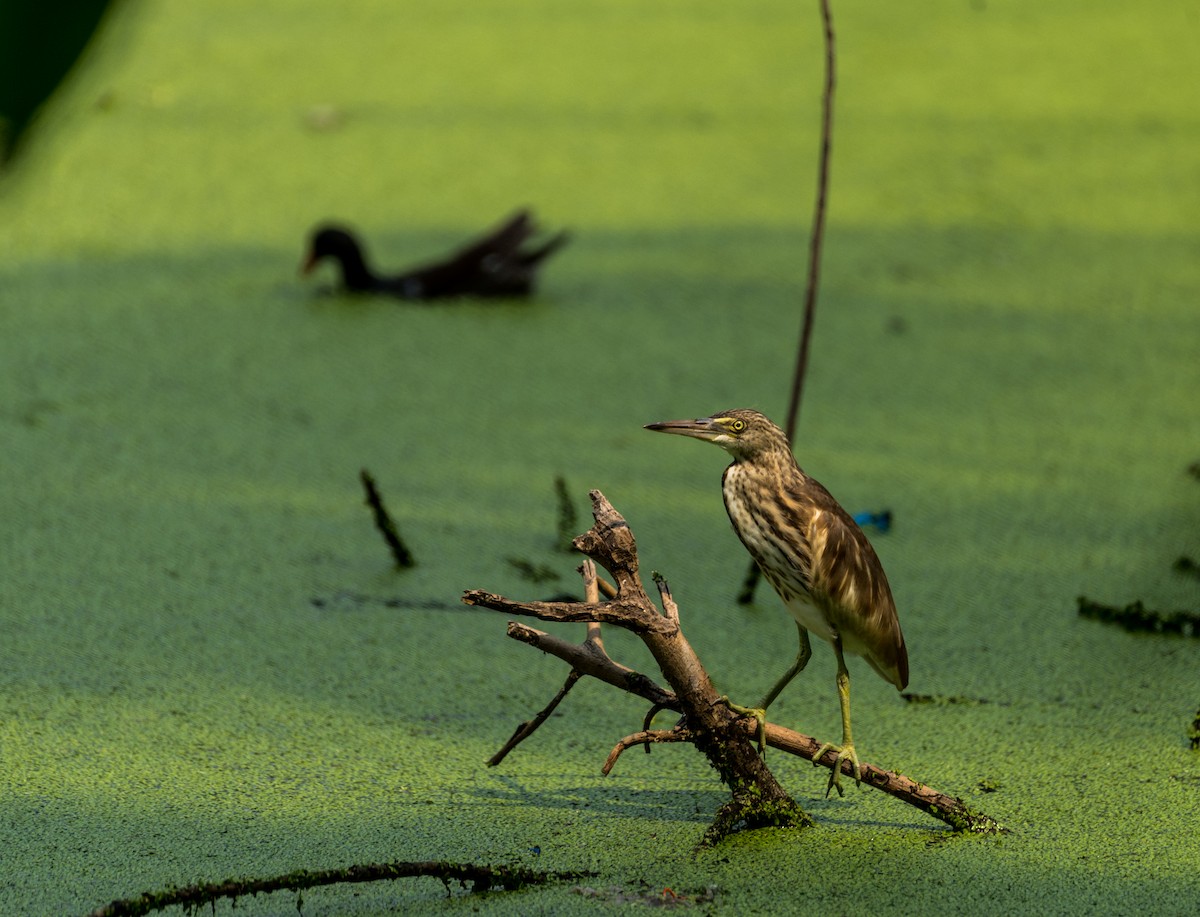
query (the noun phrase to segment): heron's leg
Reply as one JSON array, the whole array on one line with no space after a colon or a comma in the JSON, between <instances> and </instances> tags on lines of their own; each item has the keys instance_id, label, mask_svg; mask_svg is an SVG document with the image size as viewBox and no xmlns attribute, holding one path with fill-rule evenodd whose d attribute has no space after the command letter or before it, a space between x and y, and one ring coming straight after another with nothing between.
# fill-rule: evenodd
<instances>
[{"instance_id":1,"label":"heron's leg","mask_svg":"<svg viewBox=\"0 0 1200 917\"><path fill-rule=\"evenodd\" d=\"M795 660L789 669L783 674L758 705L758 709L765 711L791 680L805 668L811 656L811 649L809 637L807 630L797 622L796 624L799 638L799 648Z\"/></svg>"},{"instance_id":2,"label":"heron's leg","mask_svg":"<svg viewBox=\"0 0 1200 917\"><path fill-rule=\"evenodd\" d=\"M797 622L799 641L799 647L795 661L765 696L759 704L753 707L746 707L734 704L726 697L720 698L730 709L737 713L754 717L758 723L758 738L760 751L765 749L765 734L766 710L791 680L804 669L811 656L811 647L807 630Z\"/></svg>"},{"instance_id":3,"label":"heron's leg","mask_svg":"<svg viewBox=\"0 0 1200 917\"><path fill-rule=\"evenodd\" d=\"M835 750L837 755L827 788L827 796L831 789L836 788L841 796L843 792L840 782L840 769L843 761L850 761L856 784L861 783L861 768L853 743L851 731L849 684L849 673L845 663L840 636L832 641L838 662L837 685L841 709L842 727L842 742L840 746L826 743L819 748L813 758L815 766L826 751Z\"/></svg>"}]
</instances>

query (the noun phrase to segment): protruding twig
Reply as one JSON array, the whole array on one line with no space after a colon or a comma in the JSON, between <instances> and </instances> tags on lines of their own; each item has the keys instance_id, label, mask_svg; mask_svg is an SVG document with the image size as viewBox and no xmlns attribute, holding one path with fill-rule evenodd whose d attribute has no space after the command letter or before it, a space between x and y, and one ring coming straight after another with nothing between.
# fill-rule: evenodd
<instances>
[{"instance_id":1,"label":"protruding twig","mask_svg":"<svg viewBox=\"0 0 1200 917\"><path fill-rule=\"evenodd\" d=\"M644 745L648 751L651 744L684 742L689 743L694 742L696 737L690 730L684 728L668 730L644 730L621 739L610 752L601 770L602 774L606 776L610 773L618 758L626 749L639 745Z\"/></svg>"},{"instance_id":2,"label":"protruding twig","mask_svg":"<svg viewBox=\"0 0 1200 917\"><path fill-rule=\"evenodd\" d=\"M656 572L653 572L653 579L659 591L665 617L676 624L679 624L679 609L672 596L666 579Z\"/></svg>"},{"instance_id":3,"label":"protruding twig","mask_svg":"<svg viewBox=\"0 0 1200 917\"><path fill-rule=\"evenodd\" d=\"M590 559L585 559L576 571L581 574L585 592L585 603L594 604L599 601L600 581L594 562ZM607 598L616 598L616 590L609 586L610 593Z\"/></svg>"},{"instance_id":4,"label":"protruding twig","mask_svg":"<svg viewBox=\"0 0 1200 917\"><path fill-rule=\"evenodd\" d=\"M470 590L462 595L462 603L557 622L585 622L596 621L613 624L639 634L647 632L666 634L677 629L665 618L660 615L655 619L645 617L635 603L616 600L590 607L578 602L516 602L495 594L477 590Z\"/></svg>"},{"instance_id":5,"label":"protruding twig","mask_svg":"<svg viewBox=\"0 0 1200 917\"><path fill-rule=\"evenodd\" d=\"M394 521L385 506L371 474L365 468L360 471L360 477L366 492L366 504L371 508L376 526L381 533L391 552L398 568L410 568L415 565L415 561L400 536Z\"/></svg>"},{"instance_id":6,"label":"protruding twig","mask_svg":"<svg viewBox=\"0 0 1200 917\"><path fill-rule=\"evenodd\" d=\"M673 693L659 686L652 678L622 665L613 660L605 653L597 650L591 641L575 644L520 622L510 621L507 628L508 636L568 662L575 669L619 689L640 697L665 709L680 711L678 700Z\"/></svg>"},{"instance_id":7,"label":"protruding twig","mask_svg":"<svg viewBox=\"0 0 1200 917\"><path fill-rule=\"evenodd\" d=\"M585 593L585 602L592 605L599 602L600 582L594 562L590 559L586 559L577 570L582 576ZM585 643L598 652L607 656L604 650L600 621L587 622L587 631ZM611 597L615 597L615 589L613 593Z\"/></svg>"},{"instance_id":8,"label":"protruding twig","mask_svg":"<svg viewBox=\"0 0 1200 917\"><path fill-rule=\"evenodd\" d=\"M810 348L819 281L829 181L834 99L836 84L836 53L834 28L829 0L821 0L821 11L824 31L825 67L817 189L810 240L808 270L802 327L787 417L786 433L789 442L794 442Z\"/></svg>"},{"instance_id":9,"label":"protruding twig","mask_svg":"<svg viewBox=\"0 0 1200 917\"><path fill-rule=\"evenodd\" d=\"M566 552L572 551L574 535L578 530L578 523L576 509L570 498L565 477L559 474L554 480L554 486L558 506L557 523L557 545L559 550Z\"/></svg>"},{"instance_id":10,"label":"protruding twig","mask_svg":"<svg viewBox=\"0 0 1200 917\"><path fill-rule=\"evenodd\" d=\"M957 798L933 789L901 774L862 761L860 768L862 782L917 808L946 823L955 830L976 833L999 833L1004 830L996 821L985 815L973 811ZM818 760L814 756L823 745L814 738L768 722L765 728L767 746L805 758L823 767L832 768L837 760L837 752L829 750ZM843 775L853 777L851 762L843 760L841 764ZM757 731L757 722L748 718L746 725L748 732Z\"/></svg>"},{"instance_id":11,"label":"protruding twig","mask_svg":"<svg viewBox=\"0 0 1200 917\"><path fill-rule=\"evenodd\" d=\"M488 766L495 766L501 763L508 753L540 727L584 673L574 667L563 686L547 706L530 720L520 724L505 745L487 761ZM579 649L589 654L592 660L612 662L604 650L600 622L588 621L586 639ZM589 558L577 569L583 579L585 591L585 602L592 605L599 601L599 579L593 562ZM510 622L510 628L517 626Z\"/></svg>"},{"instance_id":12,"label":"protruding twig","mask_svg":"<svg viewBox=\"0 0 1200 917\"><path fill-rule=\"evenodd\" d=\"M614 599L617 595L616 587L605 580L601 577L597 577L597 584L600 591L606 599Z\"/></svg>"},{"instance_id":13,"label":"protruding twig","mask_svg":"<svg viewBox=\"0 0 1200 917\"><path fill-rule=\"evenodd\" d=\"M667 708L660 704L654 704L648 710L643 719L643 725L642 732L647 732L651 730L651 724L658 713ZM646 744L645 748L646 754L650 754L650 744Z\"/></svg>"},{"instance_id":14,"label":"protruding twig","mask_svg":"<svg viewBox=\"0 0 1200 917\"><path fill-rule=\"evenodd\" d=\"M494 767L501 763L511 750L531 735L546 721L573 686L583 677L582 673L572 668L563 686L545 708L537 713L532 719L519 725L510 738L498 752L488 759L487 766Z\"/></svg>"},{"instance_id":15,"label":"protruding twig","mask_svg":"<svg viewBox=\"0 0 1200 917\"><path fill-rule=\"evenodd\" d=\"M824 43L824 81L817 186L810 237L808 268L802 322L785 429L789 442L794 442L809 357L819 282L828 193L833 120L833 109L836 84L836 50L834 26L829 0L821 0ZM753 603L760 574L758 566L752 561L736 599L739 604L748 605Z\"/></svg>"}]
</instances>

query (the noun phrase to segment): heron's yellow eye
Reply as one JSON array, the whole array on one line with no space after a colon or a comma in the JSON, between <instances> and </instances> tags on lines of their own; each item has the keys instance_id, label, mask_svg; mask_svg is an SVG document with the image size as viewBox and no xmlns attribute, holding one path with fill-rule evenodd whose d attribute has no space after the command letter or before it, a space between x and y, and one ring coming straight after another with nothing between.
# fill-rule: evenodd
<instances>
[{"instance_id":1,"label":"heron's yellow eye","mask_svg":"<svg viewBox=\"0 0 1200 917\"><path fill-rule=\"evenodd\" d=\"M744 421L740 419L734 419L729 425L730 430L735 433L739 433L743 431L746 425Z\"/></svg>"}]
</instances>

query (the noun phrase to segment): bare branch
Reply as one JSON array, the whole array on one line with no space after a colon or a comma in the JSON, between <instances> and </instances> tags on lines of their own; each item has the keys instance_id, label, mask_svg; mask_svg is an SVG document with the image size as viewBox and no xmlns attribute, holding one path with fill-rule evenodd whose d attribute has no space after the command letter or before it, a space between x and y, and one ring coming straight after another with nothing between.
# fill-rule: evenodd
<instances>
[{"instance_id":1,"label":"bare branch","mask_svg":"<svg viewBox=\"0 0 1200 917\"><path fill-rule=\"evenodd\" d=\"M720 699L677 622L664 615L647 595L638 575L636 543L627 523L598 490L590 492L595 526L575 540L575 546L605 568L616 581L616 598L600 603L520 603L478 590L464 594L463 602L548 620L597 621L616 624L638 634L655 660L668 684L675 690L674 698L665 697L659 688L651 702L677 707L687 719L689 729L695 733L693 744L704 753L734 795L728 810L738 812L737 818L725 820L731 830L770 826L807 826L811 821L768 770L738 724L738 718ZM650 693L654 683L615 669L606 654L585 642L584 648L571 651L625 684L640 682L637 687ZM544 636L533 637L544 648L548 645ZM718 838L711 834L705 837L710 843Z\"/></svg>"},{"instance_id":2,"label":"bare branch","mask_svg":"<svg viewBox=\"0 0 1200 917\"><path fill-rule=\"evenodd\" d=\"M582 644L575 644L518 622L509 622L507 632L509 637L526 643L565 661L576 670L667 709L679 711L678 701L673 693L662 688L647 676L626 667L614 661L601 650L597 651L594 644L589 641Z\"/></svg>"},{"instance_id":3,"label":"bare branch","mask_svg":"<svg viewBox=\"0 0 1200 917\"><path fill-rule=\"evenodd\" d=\"M650 632L668 634L676 630L676 625L660 615L647 613L643 605L619 600L594 605L568 602L519 602L479 590L471 590L463 594L462 600L466 605L479 606L522 616L563 623L576 622L594 622L611 623L639 634Z\"/></svg>"},{"instance_id":4,"label":"bare branch","mask_svg":"<svg viewBox=\"0 0 1200 917\"><path fill-rule=\"evenodd\" d=\"M695 741L695 735L687 729L674 729L672 730L644 730L621 739L611 751L602 768L602 774L606 776L610 773L618 758L626 749L640 745L646 746L648 751L651 744L684 742L690 743Z\"/></svg>"},{"instance_id":5,"label":"bare branch","mask_svg":"<svg viewBox=\"0 0 1200 917\"><path fill-rule=\"evenodd\" d=\"M597 577L597 584L601 593L603 594L606 599L614 599L617 595L617 591L616 587L609 583L601 577Z\"/></svg>"},{"instance_id":6,"label":"bare branch","mask_svg":"<svg viewBox=\"0 0 1200 917\"><path fill-rule=\"evenodd\" d=\"M546 720L570 690L584 675L580 672L572 668L563 686L547 706L530 720L520 724L505 745L486 762L489 767L496 766L501 763L508 753L537 730Z\"/></svg>"},{"instance_id":7,"label":"bare branch","mask_svg":"<svg viewBox=\"0 0 1200 917\"><path fill-rule=\"evenodd\" d=\"M862 761L860 768L862 782L917 808L959 830L983 833L999 833L1002 829L999 824L987 816L974 812L959 799L931 788L907 777ZM813 761L817 765L831 769L838 758L835 751L828 751L817 761L813 757L823 744L814 738L768 722L765 727L767 746ZM847 761L842 761L842 774L853 779L852 765ZM750 734L757 734L757 723L749 718L745 727Z\"/></svg>"}]
</instances>

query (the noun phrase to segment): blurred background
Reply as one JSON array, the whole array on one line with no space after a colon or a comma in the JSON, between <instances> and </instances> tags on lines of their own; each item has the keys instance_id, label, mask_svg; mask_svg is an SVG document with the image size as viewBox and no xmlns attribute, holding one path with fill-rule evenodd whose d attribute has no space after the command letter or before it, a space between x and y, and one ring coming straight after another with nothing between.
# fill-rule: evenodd
<instances>
[{"instance_id":1,"label":"blurred background","mask_svg":"<svg viewBox=\"0 0 1200 917\"><path fill-rule=\"evenodd\" d=\"M100 24L109 5L108 0L70 0L53 9L37 4L14 0L0 6L0 160L8 160L14 155L21 137L41 105L49 98L77 61Z\"/></svg>"}]
</instances>

